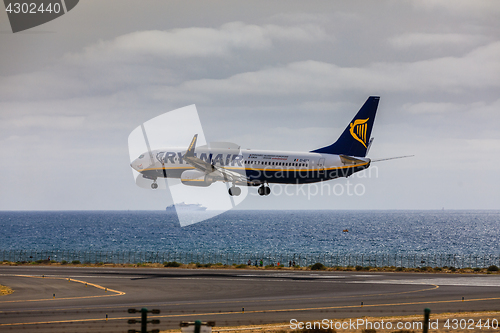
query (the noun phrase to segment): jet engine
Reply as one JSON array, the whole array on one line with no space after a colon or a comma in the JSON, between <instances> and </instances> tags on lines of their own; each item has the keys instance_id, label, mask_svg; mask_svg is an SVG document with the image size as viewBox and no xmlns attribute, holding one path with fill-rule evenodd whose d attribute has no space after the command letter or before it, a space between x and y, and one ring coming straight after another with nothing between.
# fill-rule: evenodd
<instances>
[{"instance_id":1,"label":"jet engine","mask_svg":"<svg viewBox=\"0 0 500 333\"><path fill-rule=\"evenodd\" d=\"M185 170L181 175L181 182L185 185L203 187L207 187L211 185L215 180L209 175L201 171L195 170Z\"/></svg>"}]
</instances>

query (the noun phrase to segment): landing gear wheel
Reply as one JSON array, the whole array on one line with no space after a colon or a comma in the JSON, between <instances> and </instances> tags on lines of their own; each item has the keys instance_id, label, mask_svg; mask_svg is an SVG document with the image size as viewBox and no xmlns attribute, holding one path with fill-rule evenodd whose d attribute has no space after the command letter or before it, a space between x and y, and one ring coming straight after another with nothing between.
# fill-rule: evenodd
<instances>
[{"instance_id":1,"label":"landing gear wheel","mask_svg":"<svg viewBox=\"0 0 500 333\"><path fill-rule=\"evenodd\" d=\"M263 185L264 186L259 187L258 192L258 194L262 196L266 196L270 194L271 192L270 187L267 187Z\"/></svg>"},{"instance_id":2,"label":"landing gear wheel","mask_svg":"<svg viewBox=\"0 0 500 333\"><path fill-rule=\"evenodd\" d=\"M265 187L262 186L258 188L258 193L260 196L264 196L265 194Z\"/></svg>"},{"instance_id":3,"label":"landing gear wheel","mask_svg":"<svg viewBox=\"0 0 500 333\"><path fill-rule=\"evenodd\" d=\"M241 188L240 188L233 186L231 187L230 187L228 191L229 195L234 196L239 196L241 193Z\"/></svg>"},{"instance_id":4,"label":"landing gear wheel","mask_svg":"<svg viewBox=\"0 0 500 333\"><path fill-rule=\"evenodd\" d=\"M158 188L158 184L155 182L151 184L151 188L154 190Z\"/></svg>"}]
</instances>

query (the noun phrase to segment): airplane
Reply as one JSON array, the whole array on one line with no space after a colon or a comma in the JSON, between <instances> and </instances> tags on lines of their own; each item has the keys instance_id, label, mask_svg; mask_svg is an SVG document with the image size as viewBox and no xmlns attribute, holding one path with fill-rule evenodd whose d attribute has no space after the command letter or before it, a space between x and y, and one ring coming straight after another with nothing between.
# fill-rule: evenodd
<instances>
[{"instance_id":1,"label":"airplane","mask_svg":"<svg viewBox=\"0 0 500 333\"><path fill-rule=\"evenodd\" d=\"M188 148L168 148L149 151L142 154L130 164L132 168L140 173L142 177L153 181L150 188L157 189L159 185L155 182L159 178L179 178L182 183L189 186L207 187L218 181L231 183L228 193L232 196L239 196L242 192L238 186L258 186L258 194L265 197L271 193L270 184L307 184L330 180L342 177L348 177L354 173L369 168L372 160L366 157L373 141L371 134L380 97L376 96L370 96L340 136L337 141L327 146L306 152L273 151L248 149L243 151L236 144L219 142L196 147L197 138L198 134L195 134ZM401 156L387 159L401 158L411 156Z\"/></svg>"}]
</instances>

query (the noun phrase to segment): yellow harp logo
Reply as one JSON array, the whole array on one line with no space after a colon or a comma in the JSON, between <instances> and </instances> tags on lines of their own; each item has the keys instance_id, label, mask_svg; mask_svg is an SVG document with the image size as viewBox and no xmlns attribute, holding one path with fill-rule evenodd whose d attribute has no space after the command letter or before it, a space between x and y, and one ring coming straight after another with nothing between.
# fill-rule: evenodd
<instances>
[{"instance_id":1,"label":"yellow harp logo","mask_svg":"<svg viewBox=\"0 0 500 333\"><path fill-rule=\"evenodd\" d=\"M354 139L355 139L361 143L362 143L365 148L367 148L366 143L367 121L370 119L368 118L363 120L361 119L357 119L352 123L350 123L350 133Z\"/></svg>"}]
</instances>

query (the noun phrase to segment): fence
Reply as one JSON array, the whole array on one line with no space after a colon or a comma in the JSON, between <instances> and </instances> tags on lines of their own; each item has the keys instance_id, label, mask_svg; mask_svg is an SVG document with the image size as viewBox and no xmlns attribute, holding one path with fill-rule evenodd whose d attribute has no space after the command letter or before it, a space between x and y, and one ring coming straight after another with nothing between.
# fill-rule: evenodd
<instances>
[{"instance_id":1,"label":"fence","mask_svg":"<svg viewBox=\"0 0 500 333\"><path fill-rule=\"evenodd\" d=\"M177 262L185 264L192 263L219 263L228 265L237 264L247 264L249 259L253 266L257 262L263 261L263 265L282 263L286 266L291 262L301 266L307 266L318 262L330 267L365 266L380 267L389 266L414 268L427 266L432 267L453 267L457 268L474 267L484 268L494 265L500 266L500 256L489 254L480 255L472 254L463 255L455 254L385 254L381 253L373 254L337 254L277 253L259 252L251 253L219 252L150 252L142 251L138 252L128 251L56 251L50 250L46 251L32 250L0 250L0 257L1 261L20 262L34 262L42 260L48 260L58 262L68 262L79 261L83 263L106 263L123 264Z\"/></svg>"}]
</instances>

